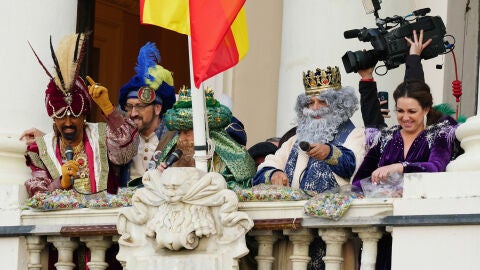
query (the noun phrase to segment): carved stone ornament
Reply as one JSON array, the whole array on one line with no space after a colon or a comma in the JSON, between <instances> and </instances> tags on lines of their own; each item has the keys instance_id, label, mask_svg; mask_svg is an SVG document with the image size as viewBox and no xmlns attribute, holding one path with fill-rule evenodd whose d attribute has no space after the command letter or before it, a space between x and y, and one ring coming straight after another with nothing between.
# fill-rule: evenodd
<instances>
[{"instance_id":1,"label":"carved stone ornament","mask_svg":"<svg viewBox=\"0 0 480 270\"><path fill-rule=\"evenodd\" d=\"M245 241L245 235L253 226L253 222L246 213L238 211L238 200L236 194L232 191L227 189L225 179L218 173L213 172L207 173L195 168L185 167L173 167L166 169L162 174L157 170L148 170L143 177L144 188L137 189L132 199L132 207L122 209L117 220L117 229L121 236L118 241L120 248L117 259L122 262L126 262L126 269L228 269L238 269L237 259L249 253Z\"/></svg>"}]
</instances>

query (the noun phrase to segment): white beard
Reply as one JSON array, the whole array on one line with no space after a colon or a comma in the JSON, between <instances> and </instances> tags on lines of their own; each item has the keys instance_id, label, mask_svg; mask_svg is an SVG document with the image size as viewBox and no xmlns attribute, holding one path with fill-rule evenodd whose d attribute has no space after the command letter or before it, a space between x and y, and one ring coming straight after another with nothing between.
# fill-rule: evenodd
<instances>
[{"instance_id":1,"label":"white beard","mask_svg":"<svg viewBox=\"0 0 480 270\"><path fill-rule=\"evenodd\" d=\"M326 108L321 108L315 111L307 108L303 109L302 117L298 119L298 125L296 133L299 141L305 141L311 143L326 143L331 142L334 138L338 131L338 128L343 121L340 117L332 113L328 107L324 107ZM319 116L322 118L316 119L316 118L315 117Z\"/></svg>"}]
</instances>

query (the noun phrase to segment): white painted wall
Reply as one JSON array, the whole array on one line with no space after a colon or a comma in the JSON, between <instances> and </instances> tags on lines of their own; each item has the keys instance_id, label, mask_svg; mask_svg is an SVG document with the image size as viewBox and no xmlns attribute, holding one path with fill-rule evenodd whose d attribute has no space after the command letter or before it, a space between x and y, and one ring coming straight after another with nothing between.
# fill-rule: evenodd
<instances>
[{"instance_id":1,"label":"white painted wall","mask_svg":"<svg viewBox=\"0 0 480 270\"><path fill-rule=\"evenodd\" d=\"M51 122L48 118L44 105L44 91L49 80L35 58L26 41L30 42L51 72L52 64L49 48L49 36L52 35L52 41L55 47L62 35L75 31L77 0L65 0L61 1L49 0L38 1L34 0L19 0L17 1L0 1L0 26L0 34L3 40L0 55L1 62L0 71L0 78L2 82L2 97L0 105L0 124L0 133L13 133L18 134L25 129L34 126L51 131Z\"/></svg>"}]
</instances>

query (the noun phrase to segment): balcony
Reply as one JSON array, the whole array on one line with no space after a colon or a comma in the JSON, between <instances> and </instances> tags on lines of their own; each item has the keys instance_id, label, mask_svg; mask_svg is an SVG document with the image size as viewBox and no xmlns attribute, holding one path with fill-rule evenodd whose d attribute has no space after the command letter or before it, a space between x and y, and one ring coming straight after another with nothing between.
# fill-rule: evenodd
<instances>
[{"instance_id":1,"label":"balcony","mask_svg":"<svg viewBox=\"0 0 480 270\"><path fill-rule=\"evenodd\" d=\"M392 250L392 269L477 269L476 259L480 256L478 245L480 238L480 188L477 153L478 137L476 118L466 123L466 130L460 130L459 134L465 154L449 165L448 172L405 175L403 198L356 199L342 218L337 221L303 215L305 201L238 202L238 211L247 215L254 225L246 234L258 244L258 251L254 255L257 269L305 269L309 261L308 246L316 236L321 237L326 244L326 253L323 259L328 270L353 269L375 269L378 241L385 232L391 233L393 239ZM0 246L4 252L0 255L6 269L47 269L47 246L53 246L58 252L58 259L55 263L56 269L75 269L73 254L78 247L83 246L90 250L90 259L87 264L90 269L107 269L106 250L119 242L120 236L117 231L117 219L122 209L80 209L42 212L31 210L19 210L25 196L23 186L13 181L2 186L2 224L0 228ZM11 147L1 158L7 159L14 164L23 158L20 148ZM285 257L280 256L275 244L281 240L289 242L291 252ZM353 248L354 252L346 252L345 245L350 239L359 245ZM239 264L235 259L231 269L239 269ZM127 262L119 261L125 268Z\"/></svg>"}]
</instances>

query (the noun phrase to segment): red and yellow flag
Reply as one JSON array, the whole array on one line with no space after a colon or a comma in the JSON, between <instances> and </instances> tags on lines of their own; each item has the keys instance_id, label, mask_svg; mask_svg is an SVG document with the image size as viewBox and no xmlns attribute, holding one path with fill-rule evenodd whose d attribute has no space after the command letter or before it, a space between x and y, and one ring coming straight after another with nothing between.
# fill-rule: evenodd
<instances>
[{"instance_id":1,"label":"red and yellow flag","mask_svg":"<svg viewBox=\"0 0 480 270\"><path fill-rule=\"evenodd\" d=\"M248 37L246 19L244 8L245 0L140 0L140 4L141 22L156 25L162 27L184 34L191 34L192 63L194 74L194 82L197 89L203 81L237 64L246 54L248 50Z\"/></svg>"}]
</instances>

